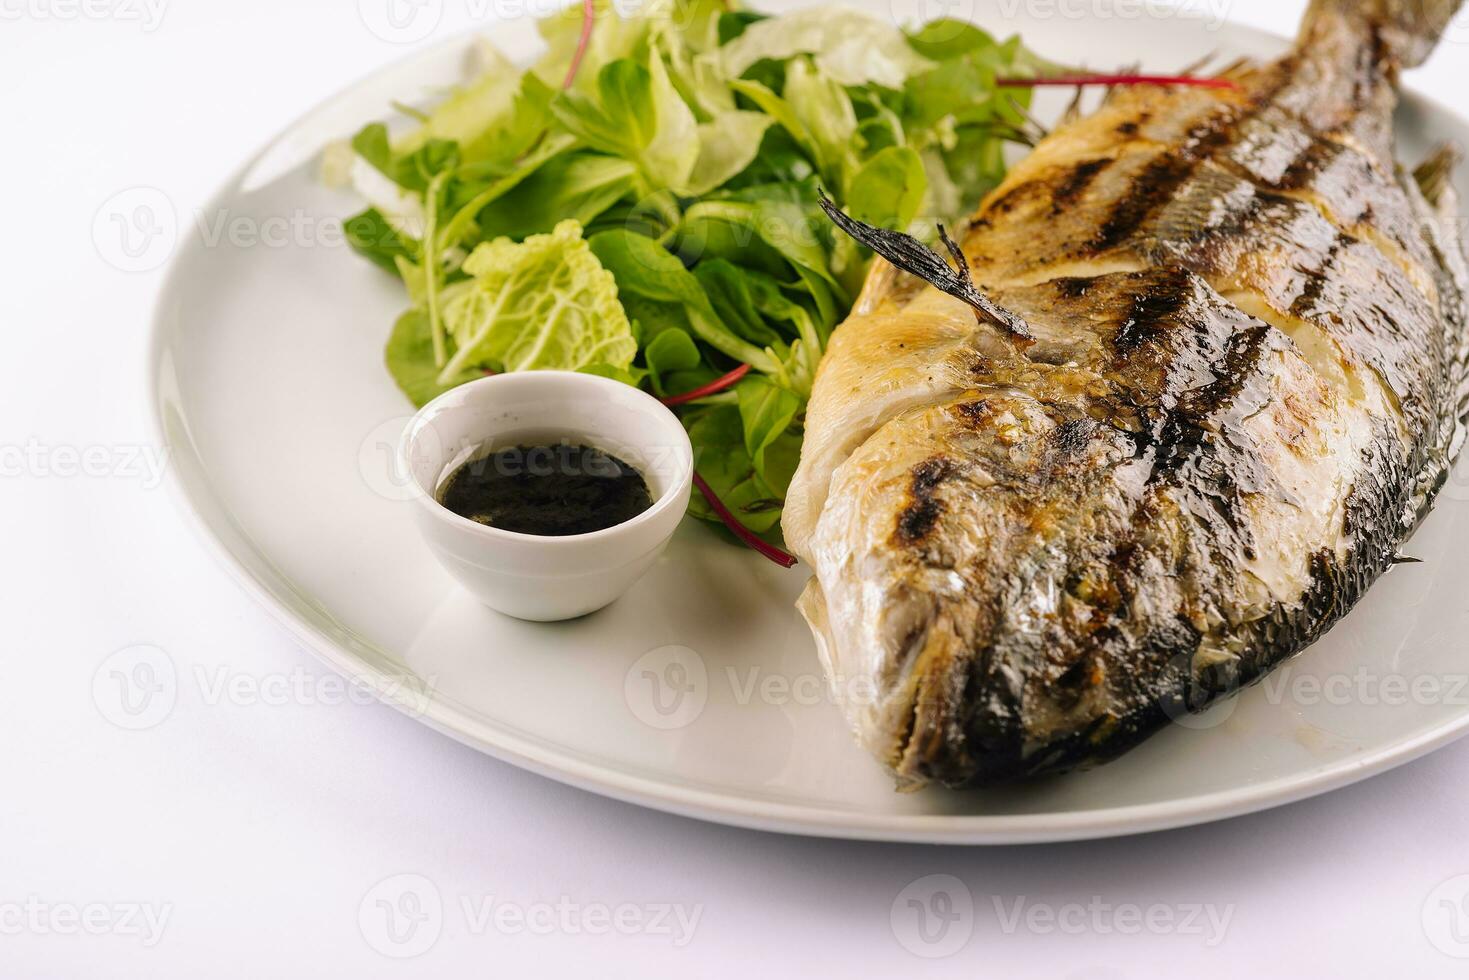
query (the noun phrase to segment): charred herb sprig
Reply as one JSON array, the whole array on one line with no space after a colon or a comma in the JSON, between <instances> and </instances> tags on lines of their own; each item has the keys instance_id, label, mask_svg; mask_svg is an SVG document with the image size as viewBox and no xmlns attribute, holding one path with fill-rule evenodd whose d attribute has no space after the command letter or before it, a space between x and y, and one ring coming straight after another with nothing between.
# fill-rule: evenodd
<instances>
[{"instance_id":1,"label":"charred herb sprig","mask_svg":"<svg viewBox=\"0 0 1469 980\"><path fill-rule=\"evenodd\" d=\"M960 246L947 234L942 223L937 225L937 234L953 258L953 266L938 253L910 235L897 231L879 228L854 219L843 212L823 193L819 200L821 208L841 230L898 268L923 279L942 291L963 301L973 309L978 320L998 327L1014 340L1028 344L1033 342L1033 335L1024 319L989 300L974 285L969 264Z\"/></svg>"}]
</instances>

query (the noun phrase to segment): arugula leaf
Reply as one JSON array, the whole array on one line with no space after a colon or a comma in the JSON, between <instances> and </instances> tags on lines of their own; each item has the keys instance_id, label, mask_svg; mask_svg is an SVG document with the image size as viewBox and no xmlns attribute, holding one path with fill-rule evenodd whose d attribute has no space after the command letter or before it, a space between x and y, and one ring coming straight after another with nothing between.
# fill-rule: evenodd
<instances>
[{"instance_id":1,"label":"arugula leaf","mask_svg":"<svg viewBox=\"0 0 1469 980\"><path fill-rule=\"evenodd\" d=\"M945 120L952 120L952 124L977 123L1023 125L1032 92L1029 88L999 89L995 79L1002 75L1025 75L1033 73L1037 60L1018 43L1018 37L1000 45L982 31L964 35L968 47L956 56L939 62L930 70L914 75L904 87L904 124L914 133L920 146L942 140Z\"/></svg>"},{"instance_id":2,"label":"arugula leaf","mask_svg":"<svg viewBox=\"0 0 1469 980\"><path fill-rule=\"evenodd\" d=\"M454 193L449 196L446 205L454 213L439 232L440 243L449 246L463 243L477 227L477 218L481 211L502 196L511 191L545 164L574 145L574 138L566 134L555 134L547 137L509 172L492 178L482 183L462 184L458 182L450 188Z\"/></svg>"},{"instance_id":3,"label":"arugula leaf","mask_svg":"<svg viewBox=\"0 0 1469 980\"><path fill-rule=\"evenodd\" d=\"M786 69L786 89L795 80L795 93L788 98L778 94L762 83L748 79L738 79L730 83L734 90L747 98L784 128L821 174L824 180L840 195L845 185L846 174L855 166L856 154L852 141L857 129L855 113L850 101L840 87L832 88L830 80L814 75L803 59L796 59Z\"/></svg>"},{"instance_id":4,"label":"arugula leaf","mask_svg":"<svg viewBox=\"0 0 1469 980\"><path fill-rule=\"evenodd\" d=\"M991 34L968 22L949 18L941 18L925 24L918 30L908 35L908 42L920 55L935 61L942 61L961 56L975 49L995 47L997 43Z\"/></svg>"},{"instance_id":5,"label":"arugula leaf","mask_svg":"<svg viewBox=\"0 0 1469 980\"><path fill-rule=\"evenodd\" d=\"M486 366L508 371L554 368L573 370L594 363L625 369L630 367L637 345L617 294L612 274L601 266L583 238L578 223L570 220L559 223L549 235L532 235L520 244L504 237L478 246L463 265L475 282L446 304L444 316L457 349L436 380L445 385L469 368Z\"/></svg>"},{"instance_id":6,"label":"arugula leaf","mask_svg":"<svg viewBox=\"0 0 1469 980\"><path fill-rule=\"evenodd\" d=\"M952 179L956 195L964 202L977 202L1001 183L1005 176L1004 141L995 138L993 132L985 126L961 126L956 129L953 147L941 151L944 168Z\"/></svg>"},{"instance_id":7,"label":"arugula leaf","mask_svg":"<svg viewBox=\"0 0 1469 980\"><path fill-rule=\"evenodd\" d=\"M857 141L862 147L862 155L867 158L886 148L907 145L907 140L900 113L903 103L901 93L872 86L847 90L858 122Z\"/></svg>"},{"instance_id":8,"label":"arugula leaf","mask_svg":"<svg viewBox=\"0 0 1469 980\"><path fill-rule=\"evenodd\" d=\"M681 303L651 298L621 287L618 295L629 318L635 325L640 345L644 349L663 332L672 331L692 334L693 330L686 308Z\"/></svg>"},{"instance_id":9,"label":"arugula leaf","mask_svg":"<svg viewBox=\"0 0 1469 980\"><path fill-rule=\"evenodd\" d=\"M810 210L792 201L761 197L750 188L741 194L752 199L705 200L688 208L678 230L680 251L729 259L739 258L752 241L758 240L790 264L826 281L840 293L842 288L830 271L827 254L819 239L815 219ZM777 276L778 270L766 269Z\"/></svg>"},{"instance_id":10,"label":"arugula leaf","mask_svg":"<svg viewBox=\"0 0 1469 980\"><path fill-rule=\"evenodd\" d=\"M693 270L711 303L733 330L752 343L767 347L782 343L781 335L765 321L752 295L751 284L756 277L767 280L764 275L753 270L741 269L723 258L713 258L698 263Z\"/></svg>"},{"instance_id":11,"label":"arugula leaf","mask_svg":"<svg viewBox=\"0 0 1469 980\"><path fill-rule=\"evenodd\" d=\"M809 393L817 362L822 352L827 335L803 305L788 298L779 283L767 277L753 274L747 278L751 296L760 314L768 320L790 324L795 336L790 357L781 370L774 373L786 386L803 393Z\"/></svg>"},{"instance_id":12,"label":"arugula leaf","mask_svg":"<svg viewBox=\"0 0 1469 980\"><path fill-rule=\"evenodd\" d=\"M763 184L798 183L807 181L815 172L810 161L787 129L777 123L766 130L754 160L739 174L726 183L726 189L736 189L747 186Z\"/></svg>"}]
</instances>

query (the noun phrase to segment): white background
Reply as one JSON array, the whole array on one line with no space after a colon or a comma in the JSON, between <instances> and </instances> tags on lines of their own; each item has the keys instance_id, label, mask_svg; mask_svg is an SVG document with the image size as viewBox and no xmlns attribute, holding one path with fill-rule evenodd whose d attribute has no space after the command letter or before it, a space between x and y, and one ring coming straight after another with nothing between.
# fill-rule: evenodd
<instances>
[{"instance_id":1,"label":"white background","mask_svg":"<svg viewBox=\"0 0 1469 980\"><path fill-rule=\"evenodd\" d=\"M28 472L0 483L0 978L61 977L693 976L752 975L1038 977L1464 975L1469 966L1434 947L1455 926L1469 940L1469 908L1438 905L1469 893L1469 882L1440 883L1469 871L1469 741L1325 798L1211 826L1116 841L1026 848L950 849L808 840L720 828L613 803L513 769L460 746L383 706L211 695L208 685L232 677L314 686L326 672L238 590L176 513L169 495L122 462L147 446L142 352L159 271L127 274L106 263L93 243L92 219L111 196L139 184L161 189L188 215L237 164L303 110L375 67L472 24L475 4L446 0L431 34L404 44L375 35L355 2L86 0L0 0L0 89L5 125L0 188L0 446L89 449L113 463L110 477ZM123 730L92 699L93 676L111 653L138 643L160 647L187 679L169 716L145 731ZM950 936L973 932L949 959L921 960L907 899L928 897L918 878L950 874L972 895L973 911ZM600 909L629 905L650 918L662 904L699 918L690 938L652 927L634 935L589 935ZM378 898L400 899L406 884L427 902L418 958L397 959ZM1289 34L1301 0L1219 0L1231 18ZM1451 102L1469 87L1463 50L1444 50L1413 82ZM1193 928L1137 927L1119 908L1160 906L1178 922L1196 903L1230 919L1219 942L1204 918ZM534 929L477 919L489 902L537 916ZM147 913L167 916L160 936L147 934ZM1165 53L1142 54L1148 67L1175 67ZM1024 915L1061 914L1065 927Z\"/></svg>"}]
</instances>

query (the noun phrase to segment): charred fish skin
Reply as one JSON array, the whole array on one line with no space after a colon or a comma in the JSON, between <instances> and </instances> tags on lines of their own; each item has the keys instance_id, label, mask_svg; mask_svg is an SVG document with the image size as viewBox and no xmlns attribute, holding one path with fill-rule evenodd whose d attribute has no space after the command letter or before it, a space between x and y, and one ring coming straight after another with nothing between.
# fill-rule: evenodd
<instances>
[{"instance_id":1,"label":"charred fish skin","mask_svg":"<svg viewBox=\"0 0 1469 980\"><path fill-rule=\"evenodd\" d=\"M1257 679L1328 630L1387 568L1442 484L1463 439L1466 399L1465 266L1444 154L1408 176L1392 160L1391 119L1398 70L1420 62L1457 7L1457 0L1316 0L1292 52L1277 63L1237 73L1237 90L1119 90L1097 114L1053 132L980 207L962 243L977 288L1032 329L1035 346L1019 348L952 298L879 266L822 363L808 413L806 446L786 510L786 539L817 572L800 602L833 680L863 679L877 697L844 706L861 742L896 773L900 787L987 785L1107 761L1178 717Z\"/></svg>"}]
</instances>

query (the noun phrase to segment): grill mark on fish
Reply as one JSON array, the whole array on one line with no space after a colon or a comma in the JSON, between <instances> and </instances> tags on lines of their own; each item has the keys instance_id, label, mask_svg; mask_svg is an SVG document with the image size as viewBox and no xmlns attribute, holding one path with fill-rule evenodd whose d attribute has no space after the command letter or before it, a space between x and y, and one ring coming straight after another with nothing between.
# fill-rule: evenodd
<instances>
[{"instance_id":1,"label":"grill mark on fish","mask_svg":"<svg viewBox=\"0 0 1469 980\"><path fill-rule=\"evenodd\" d=\"M1310 314L1320 300L1327 284L1327 276L1334 270L1344 242L1340 237L1331 243L1319 267L1307 273L1305 286L1293 302L1287 313L1301 319L1310 319Z\"/></svg>"},{"instance_id":2,"label":"grill mark on fish","mask_svg":"<svg viewBox=\"0 0 1469 980\"><path fill-rule=\"evenodd\" d=\"M1432 299L1432 282L1413 258L1379 234L1339 222L1320 201L1279 188L1249 172L1230 159L1227 150L1239 140L1244 127L1267 111L1282 109L1272 101L1291 82L1293 65L1287 61L1254 85L1250 99L1242 105L1220 104L1220 110L1191 129L1181 144L1151 160L1132 181L1133 193L1120 195L1092 235L1082 243L1055 256L1035 257L1038 265L1056 267L1055 275L1078 258L1096 257L1133 242L1152 216L1192 179L1200 165L1211 163L1256 187L1262 204L1272 199L1297 200L1317 210L1345 234L1361 231L1386 246L1380 250ZM1059 169L1016 185L993 202L970 224L974 228L993 228L991 217L1008 214L1033 197L1051 195L1051 214L1059 213L1053 202L1074 171ZM1286 116L1300 126L1312 145L1331 143L1331 149L1315 151L1314 162L1298 160L1296 179L1304 180L1318 162L1348 151L1364 166L1375 166L1373 158L1343 134L1323 134L1311 126L1309 122L1287 111ZM1226 237L1257 216L1231 208L1219 224L1199 229L1199 235ZM1027 284L1044 282L1054 274L1023 277Z\"/></svg>"},{"instance_id":3,"label":"grill mark on fish","mask_svg":"<svg viewBox=\"0 0 1469 980\"><path fill-rule=\"evenodd\" d=\"M1258 408L1239 402L1245 393L1268 387L1265 365L1268 354L1280 343L1269 326L1258 322L1239 330L1229 321L1191 322L1185 308L1199 281L1179 268L1135 277L1138 289L1112 344L1119 370L1132 358L1174 366L1163 380L1156 408L1146 410L1150 420L1134 443L1136 457L1151 462L1150 473L1127 521L1131 529L1113 548L1108 579L1122 588L1096 609L1099 624L1131 607L1131 584L1142 574L1129 566L1138 553L1137 543L1158 518L1159 494L1165 495L1198 525L1202 543L1217 568L1228 568L1255 557L1256 549L1243 508L1244 495L1263 491L1270 479L1248 450L1249 440L1231 413L1257 414ZM1210 368L1213 380L1200 388L1188 388L1188 380L1201 365ZM1190 626L1194 647L1200 634Z\"/></svg>"},{"instance_id":4,"label":"grill mark on fish","mask_svg":"<svg viewBox=\"0 0 1469 980\"><path fill-rule=\"evenodd\" d=\"M1230 209L1227 219L1212 226L1209 238L1200 237L1194 212L1229 189L1202 183L1181 192L1175 208L1147 230L1136 251L1157 261L1177 261L1197 273L1222 292L1251 294L1259 301L1254 312L1294 336L1288 320L1292 317L1325 334L1346 357L1347 365L1372 369L1358 372L1372 385L1371 371L1387 380L1387 405L1406 407L1404 436L1411 441L1424 431L1422 415L1437 374L1416 362L1415 352L1430 346L1425 335L1437 317L1433 304L1380 248L1338 231L1310 204L1256 192L1250 183L1250 199ZM1275 271L1250 264L1255 257L1281 254L1287 263Z\"/></svg>"},{"instance_id":5,"label":"grill mark on fish","mask_svg":"<svg viewBox=\"0 0 1469 980\"><path fill-rule=\"evenodd\" d=\"M1193 128L1179 146L1165 152L1149 163L1133 182L1135 194L1121 196L1086 246L1093 255L1115 248L1130 239L1155 211L1170 201L1199 165L1213 156L1235 138L1239 127L1264 109L1289 79L1288 73L1278 72L1254 93L1245 105L1239 106L1221 102L1218 110Z\"/></svg>"},{"instance_id":6,"label":"grill mark on fish","mask_svg":"<svg viewBox=\"0 0 1469 980\"><path fill-rule=\"evenodd\" d=\"M1344 219L1334 212L1329 204L1313 188L1281 189L1261 184L1247 172L1241 170L1234 175L1256 184L1256 196L1263 202L1277 201L1301 204L1313 209L1343 236L1368 242L1380 251L1430 301L1437 302L1437 289L1432 279L1421 263L1399 242L1373 225L1370 204L1354 219ZM1235 167L1227 167L1233 172Z\"/></svg>"},{"instance_id":7,"label":"grill mark on fish","mask_svg":"<svg viewBox=\"0 0 1469 980\"><path fill-rule=\"evenodd\" d=\"M1352 83L1352 110L1359 112L1371 106L1382 80L1379 74L1379 66L1388 66L1389 76L1393 74L1391 67L1393 59L1389 56L1388 47L1383 36L1383 25L1380 20L1373 19L1369 23L1368 44L1359 47L1355 73Z\"/></svg>"},{"instance_id":8,"label":"grill mark on fish","mask_svg":"<svg viewBox=\"0 0 1469 980\"><path fill-rule=\"evenodd\" d=\"M1187 301L1192 290L1188 274L1181 269L1174 268L1170 279L1166 280L1161 287L1140 289L1133 297L1128 313L1112 339L1112 347L1116 360L1124 361L1145 343L1155 340L1166 327L1164 321L1176 314Z\"/></svg>"},{"instance_id":9,"label":"grill mark on fish","mask_svg":"<svg viewBox=\"0 0 1469 980\"><path fill-rule=\"evenodd\" d=\"M1429 299L1437 301L1437 288L1425 265L1429 258L1424 250L1415 248L1416 229L1408 232L1402 223L1409 219L1395 212L1393 218L1380 223L1371 201L1399 191L1399 184L1373 159L1351 145L1312 132L1303 121L1292 120L1300 125L1300 133L1307 141L1279 175L1273 179L1254 165L1254 158L1239 156L1234 152L1216 154L1214 162L1238 178L1253 184L1261 198L1294 201L1310 206L1343 234L1369 241L1389 258ZM1289 141L1278 140L1272 146L1288 145Z\"/></svg>"},{"instance_id":10,"label":"grill mark on fish","mask_svg":"<svg viewBox=\"0 0 1469 980\"><path fill-rule=\"evenodd\" d=\"M1280 190L1301 190L1311 187L1316 178L1347 152L1346 148L1336 143L1323 140L1314 140L1306 145L1304 149L1288 166L1277 182L1260 182Z\"/></svg>"},{"instance_id":11,"label":"grill mark on fish","mask_svg":"<svg viewBox=\"0 0 1469 980\"><path fill-rule=\"evenodd\" d=\"M1121 197L1081 253L1094 255L1107 251L1121 244L1131 236L1154 211L1172 199L1176 191L1192 173L1197 161L1172 153L1164 153L1146 166L1135 182L1138 193Z\"/></svg>"},{"instance_id":12,"label":"grill mark on fish","mask_svg":"<svg viewBox=\"0 0 1469 980\"><path fill-rule=\"evenodd\" d=\"M1096 277L1080 277L1064 276L1050 281L1051 285L1056 289L1058 296L1064 299L1077 299L1086 295Z\"/></svg>"},{"instance_id":13,"label":"grill mark on fish","mask_svg":"<svg viewBox=\"0 0 1469 980\"><path fill-rule=\"evenodd\" d=\"M1078 164L1058 183L1052 188L1052 215L1058 215L1077 201L1090 185L1097 175L1113 162L1111 158L1105 157L1084 161Z\"/></svg>"},{"instance_id":14,"label":"grill mark on fish","mask_svg":"<svg viewBox=\"0 0 1469 980\"><path fill-rule=\"evenodd\" d=\"M896 531L899 540L908 545L917 544L930 533L943 510L943 504L934 494L937 487L954 473L954 464L946 457L935 457L918 464L912 471L909 489L910 502L898 517Z\"/></svg>"}]
</instances>

